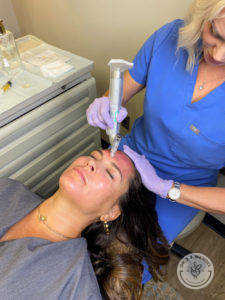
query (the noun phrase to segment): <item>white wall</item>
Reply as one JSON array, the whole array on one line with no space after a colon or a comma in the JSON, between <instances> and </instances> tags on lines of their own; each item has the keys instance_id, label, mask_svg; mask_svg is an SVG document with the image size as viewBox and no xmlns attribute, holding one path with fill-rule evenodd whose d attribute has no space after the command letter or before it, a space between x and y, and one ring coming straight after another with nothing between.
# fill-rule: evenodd
<instances>
[{"instance_id":1,"label":"white wall","mask_svg":"<svg viewBox=\"0 0 225 300\"><path fill-rule=\"evenodd\" d=\"M42 39L54 45L90 59L95 62L95 68L93 74L97 81L97 88L99 97L108 88L109 80L109 70L107 66L108 61L112 58L122 58L131 61L142 44L152 33L155 30L164 24L176 18L182 18L186 12L191 0L94 0L14 0L12 1L22 34L33 34ZM128 109L132 121L142 113L143 93L134 98L133 102L128 104Z\"/></svg>"},{"instance_id":2,"label":"white wall","mask_svg":"<svg viewBox=\"0 0 225 300\"><path fill-rule=\"evenodd\" d=\"M19 37L21 35L19 27L16 16L15 15L14 8L13 8L11 0L0 0L0 19L3 19L4 21L5 27L13 33L15 37Z\"/></svg>"}]
</instances>

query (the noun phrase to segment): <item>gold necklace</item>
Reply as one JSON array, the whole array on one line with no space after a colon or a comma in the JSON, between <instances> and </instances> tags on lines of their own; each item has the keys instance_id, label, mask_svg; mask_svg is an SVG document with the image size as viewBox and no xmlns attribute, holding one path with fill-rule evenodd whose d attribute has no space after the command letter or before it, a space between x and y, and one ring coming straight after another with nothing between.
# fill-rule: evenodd
<instances>
[{"instance_id":1,"label":"gold necklace","mask_svg":"<svg viewBox=\"0 0 225 300\"><path fill-rule=\"evenodd\" d=\"M47 216L42 215L40 212L40 206L38 206L38 217L39 221L43 223L48 229L49 230L55 234L59 236L64 238L65 239L72 239L75 237L69 237L62 234L56 231L50 227L47 223Z\"/></svg>"},{"instance_id":2,"label":"gold necklace","mask_svg":"<svg viewBox=\"0 0 225 300\"><path fill-rule=\"evenodd\" d=\"M203 80L202 84L199 85L199 90L203 90L205 88L205 84L207 84L211 82L215 81L221 78L225 78L223 77L219 77L217 78L209 81L205 81L203 78ZM204 78L206 77L206 67L204 70Z\"/></svg>"}]
</instances>

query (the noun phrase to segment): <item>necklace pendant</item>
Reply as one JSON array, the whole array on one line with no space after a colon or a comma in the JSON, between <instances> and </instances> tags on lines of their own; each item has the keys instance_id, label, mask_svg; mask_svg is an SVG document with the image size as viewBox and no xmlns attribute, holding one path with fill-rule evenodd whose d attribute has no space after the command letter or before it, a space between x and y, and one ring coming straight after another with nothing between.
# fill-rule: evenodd
<instances>
[{"instance_id":1,"label":"necklace pendant","mask_svg":"<svg viewBox=\"0 0 225 300\"><path fill-rule=\"evenodd\" d=\"M199 90L203 90L204 88L204 84L203 84L199 86Z\"/></svg>"},{"instance_id":2,"label":"necklace pendant","mask_svg":"<svg viewBox=\"0 0 225 300\"><path fill-rule=\"evenodd\" d=\"M47 217L45 216L40 214L39 216L39 220L43 222L47 221Z\"/></svg>"}]
</instances>

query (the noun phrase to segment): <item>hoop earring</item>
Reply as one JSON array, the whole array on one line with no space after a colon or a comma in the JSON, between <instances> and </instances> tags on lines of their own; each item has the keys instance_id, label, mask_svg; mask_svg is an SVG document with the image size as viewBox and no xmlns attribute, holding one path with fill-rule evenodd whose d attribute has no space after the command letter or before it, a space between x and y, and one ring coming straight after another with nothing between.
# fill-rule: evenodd
<instances>
[{"instance_id":1,"label":"hoop earring","mask_svg":"<svg viewBox=\"0 0 225 300\"><path fill-rule=\"evenodd\" d=\"M105 222L103 223L106 234L109 235L109 226L107 221L103 221Z\"/></svg>"}]
</instances>

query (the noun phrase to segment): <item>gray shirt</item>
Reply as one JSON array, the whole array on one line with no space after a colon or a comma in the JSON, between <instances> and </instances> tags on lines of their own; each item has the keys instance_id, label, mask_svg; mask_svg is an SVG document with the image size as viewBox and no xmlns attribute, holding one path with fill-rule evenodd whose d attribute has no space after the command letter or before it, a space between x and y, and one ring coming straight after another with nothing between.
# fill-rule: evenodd
<instances>
[{"instance_id":1,"label":"gray shirt","mask_svg":"<svg viewBox=\"0 0 225 300\"><path fill-rule=\"evenodd\" d=\"M100 293L96 278L87 251L87 246L85 238L80 238L54 243L44 239L31 237L28 237L0 243L0 299L8 300L49 299L47 300L63 299L67 300L71 299L76 300L97 300L102 299ZM31 192L22 184L14 180L0 178L0 238L4 235L8 229L36 207L43 199Z\"/></svg>"}]
</instances>

